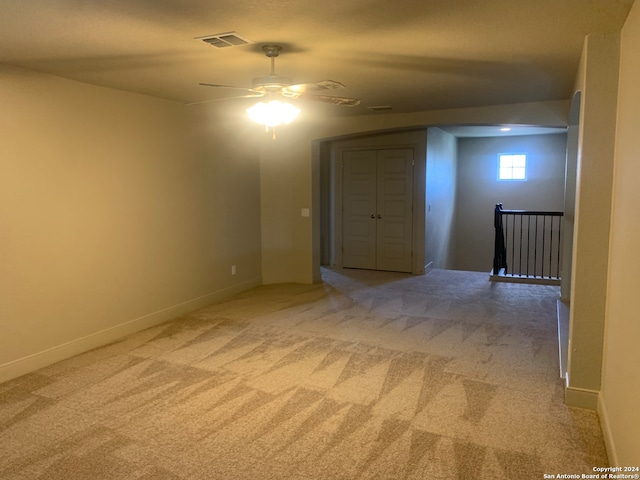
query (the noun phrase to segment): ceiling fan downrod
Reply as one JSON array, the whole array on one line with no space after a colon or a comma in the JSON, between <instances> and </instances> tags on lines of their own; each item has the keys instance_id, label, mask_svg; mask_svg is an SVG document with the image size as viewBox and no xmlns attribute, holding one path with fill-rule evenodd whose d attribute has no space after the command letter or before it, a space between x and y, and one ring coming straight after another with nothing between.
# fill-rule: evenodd
<instances>
[{"instance_id":1,"label":"ceiling fan downrod","mask_svg":"<svg viewBox=\"0 0 640 480\"><path fill-rule=\"evenodd\" d=\"M262 45L262 49L266 56L271 59L271 71L269 76L263 77L258 77L253 79L253 87L261 89L268 92L280 92L283 86L291 85L293 82L292 78L277 75L275 72L275 58L279 56L283 46L272 44Z\"/></svg>"}]
</instances>

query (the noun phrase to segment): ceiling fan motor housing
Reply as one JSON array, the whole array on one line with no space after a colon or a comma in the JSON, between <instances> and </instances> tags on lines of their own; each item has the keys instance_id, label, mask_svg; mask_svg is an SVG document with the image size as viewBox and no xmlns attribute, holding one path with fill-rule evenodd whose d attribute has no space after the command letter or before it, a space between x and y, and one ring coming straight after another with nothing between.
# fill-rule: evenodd
<instances>
[{"instance_id":1,"label":"ceiling fan motor housing","mask_svg":"<svg viewBox=\"0 0 640 480\"><path fill-rule=\"evenodd\" d=\"M266 56L270 58L278 57L280 53L282 50L282 46L278 45L268 44L269 45L264 45L263 44L262 49Z\"/></svg>"},{"instance_id":2,"label":"ceiling fan motor housing","mask_svg":"<svg viewBox=\"0 0 640 480\"><path fill-rule=\"evenodd\" d=\"M261 90L268 91L280 91L282 88L293 84L293 80L291 78L282 76L274 75L271 75L263 77L258 77L253 79L253 89L261 91Z\"/></svg>"}]
</instances>

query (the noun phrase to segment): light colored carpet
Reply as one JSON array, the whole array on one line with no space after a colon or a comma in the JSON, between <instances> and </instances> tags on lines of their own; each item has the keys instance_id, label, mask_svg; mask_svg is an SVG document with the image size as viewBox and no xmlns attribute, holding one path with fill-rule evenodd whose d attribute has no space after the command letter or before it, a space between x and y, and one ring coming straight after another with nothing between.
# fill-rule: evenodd
<instances>
[{"instance_id":1,"label":"light colored carpet","mask_svg":"<svg viewBox=\"0 0 640 480\"><path fill-rule=\"evenodd\" d=\"M350 270L323 270L323 284L265 286L106 346L0 385L0 479L231 479L542 479L544 473L592 473L592 467L608 465L596 413L565 407L559 374L555 309L558 287L488 282L488 274L436 270L425 276Z\"/></svg>"}]
</instances>

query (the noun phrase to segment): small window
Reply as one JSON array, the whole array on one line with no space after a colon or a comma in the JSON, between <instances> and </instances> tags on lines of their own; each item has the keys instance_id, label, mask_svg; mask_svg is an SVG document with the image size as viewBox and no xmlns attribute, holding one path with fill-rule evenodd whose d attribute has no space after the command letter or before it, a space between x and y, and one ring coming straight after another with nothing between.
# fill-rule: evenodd
<instances>
[{"instance_id":1,"label":"small window","mask_svg":"<svg viewBox=\"0 0 640 480\"><path fill-rule=\"evenodd\" d=\"M526 154L499 154L498 180L509 180L526 181Z\"/></svg>"}]
</instances>

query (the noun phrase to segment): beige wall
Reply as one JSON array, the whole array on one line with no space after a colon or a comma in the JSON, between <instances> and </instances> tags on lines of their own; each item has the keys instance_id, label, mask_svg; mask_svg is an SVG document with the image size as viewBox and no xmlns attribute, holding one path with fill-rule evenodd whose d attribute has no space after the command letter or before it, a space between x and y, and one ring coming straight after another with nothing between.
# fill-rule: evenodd
<instances>
[{"instance_id":1,"label":"beige wall","mask_svg":"<svg viewBox=\"0 0 640 480\"><path fill-rule=\"evenodd\" d=\"M425 263L430 268L450 269L454 268L455 243L455 222L456 198L457 142L454 136L436 127L428 128L427 143L426 188L425 209Z\"/></svg>"},{"instance_id":2,"label":"beige wall","mask_svg":"<svg viewBox=\"0 0 640 480\"><path fill-rule=\"evenodd\" d=\"M582 103L579 130L575 214L570 302L569 343L566 399L568 404L596 409L600 387L605 315L607 266L608 262L609 236L616 114L618 72L619 64L619 33L613 34L588 36L585 43L577 81L576 89L582 92Z\"/></svg>"},{"instance_id":3,"label":"beige wall","mask_svg":"<svg viewBox=\"0 0 640 480\"><path fill-rule=\"evenodd\" d=\"M555 211L563 211L566 149L566 134L514 136L481 138L462 138L458 140L458 192L457 199L455 268L461 270L481 271L489 273L492 269L494 250L494 208L497 203L503 203L503 209ZM527 182L510 182L497 180L498 157L499 153L527 153Z\"/></svg>"},{"instance_id":4,"label":"beige wall","mask_svg":"<svg viewBox=\"0 0 640 480\"><path fill-rule=\"evenodd\" d=\"M7 66L0 66L0 243L0 381L113 340L125 334L165 320L260 282L259 166L257 149L243 142L244 147L220 148L236 129L219 126L176 103L79 83ZM231 276L231 264L237 265L237 276Z\"/></svg>"},{"instance_id":5,"label":"beige wall","mask_svg":"<svg viewBox=\"0 0 640 480\"><path fill-rule=\"evenodd\" d=\"M312 217L303 217L301 213L303 208L311 209L311 184L312 178L309 170L312 164L306 162L312 149L311 141L304 143L297 141L296 135L299 130L293 126L279 129L276 142L268 136L262 138L262 144L260 156L260 176L262 241L262 279L264 283L269 284L292 282L297 283L311 283L312 258L309 252L312 242Z\"/></svg>"},{"instance_id":6,"label":"beige wall","mask_svg":"<svg viewBox=\"0 0 640 480\"><path fill-rule=\"evenodd\" d=\"M640 461L640 410L638 406L640 391L640 302L638 275L640 271L640 257L637 252L640 241L640 224L637 219L640 205L640 140L638 136L640 121L640 45L640 4L636 2L622 31L615 160L609 255L609 270L606 314L604 358L599 410L612 465L637 466Z\"/></svg>"}]
</instances>

